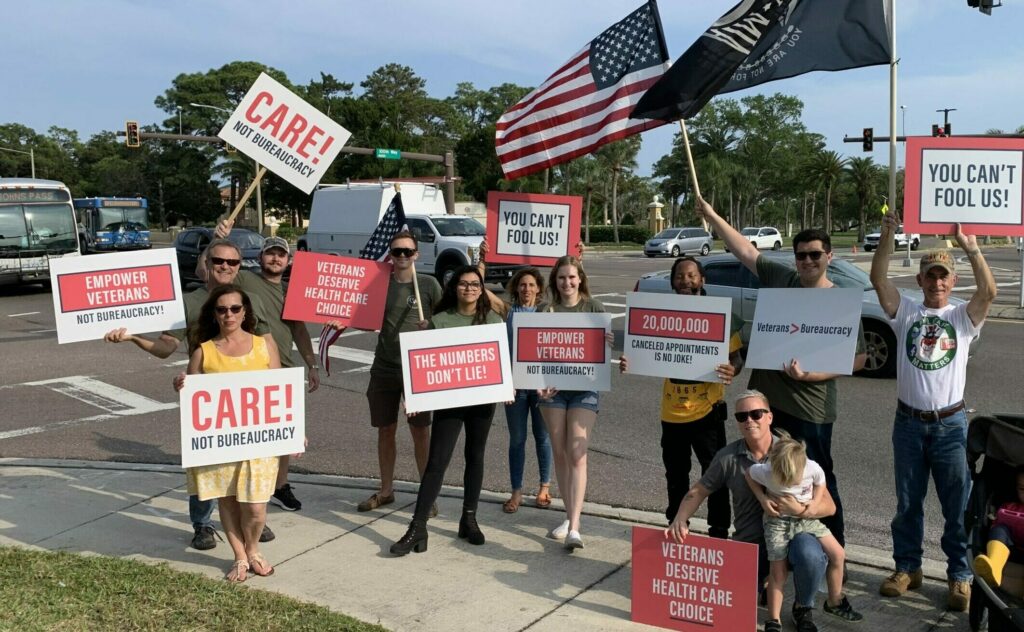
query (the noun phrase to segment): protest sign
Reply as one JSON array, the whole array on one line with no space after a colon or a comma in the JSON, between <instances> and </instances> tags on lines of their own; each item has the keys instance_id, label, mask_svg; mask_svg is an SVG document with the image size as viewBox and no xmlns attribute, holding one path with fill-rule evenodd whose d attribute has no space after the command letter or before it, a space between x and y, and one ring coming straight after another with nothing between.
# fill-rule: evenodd
<instances>
[{"instance_id":1,"label":"protest sign","mask_svg":"<svg viewBox=\"0 0 1024 632\"><path fill-rule=\"evenodd\" d=\"M715 369L717 365L728 362L731 319L731 299L722 297L675 295L631 292L627 294L627 307L623 355L629 360L629 372L633 374L708 382L720 382Z\"/></svg>"},{"instance_id":2,"label":"protest sign","mask_svg":"<svg viewBox=\"0 0 1024 632\"><path fill-rule=\"evenodd\" d=\"M324 323L331 320L339 320L347 327L369 330L379 330L382 322L390 277L391 265L360 258L343 257L298 251L294 255L283 315L285 319L298 321Z\"/></svg>"},{"instance_id":3,"label":"protest sign","mask_svg":"<svg viewBox=\"0 0 1024 632\"><path fill-rule=\"evenodd\" d=\"M254 371L187 375L179 395L182 467L222 464L256 458L280 456L305 452L304 399L305 393L302 367Z\"/></svg>"},{"instance_id":4,"label":"protest sign","mask_svg":"<svg viewBox=\"0 0 1024 632\"><path fill-rule=\"evenodd\" d=\"M423 412L446 408L511 401L514 397L509 357L506 325L493 324L400 333L404 384L405 406L408 411Z\"/></svg>"},{"instance_id":5,"label":"protest sign","mask_svg":"<svg viewBox=\"0 0 1024 632\"><path fill-rule=\"evenodd\" d=\"M610 391L611 387L609 348L605 337L611 326L611 315L606 313L536 313L518 312L513 319L513 379L517 389L529 389L553 387L562 390L579 390Z\"/></svg>"},{"instance_id":6,"label":"protest sign","mask_svg":"<svg viewBox=\"0 0 1024 632\"><path fill-rule=\"evenodd\" d=\"M793 359L798 359L801 371L851 375L860 327L861 307L864 290L855 288L808 289L804 288L763 288L758 291L757 301L745 365L750 368L780 370Z\"/></svg>"},{"instance_id":7,"label":"protest sign","mask_svg":"<svg viewBox=\"0 0 1024 632\"><path fill-rule=\"evenodd\" d=\"M173 249L150 250L92 255L85 257L50 259L53 303L59 344L100 339L109 331L123 327L133 334L185 328L185 317L176 255Z\"/></svg>"},{"instance_id":8,"label":"protest sign","mask_svg":"<svg viewBox=\"0 0 1024 632\"><path fill-rule=\"evenodd\" d=\"M904 210L904 224L906 232L914 232L951 235L955 233L955 223L960 222L966 234L1010 236L1024 236L1024 173L1024 139L974 137L958 138L911 137L907 139Z\"/></svg>"},{"instance_id":9,"label":"protest sign","mask_svg":"<svg viewBox=\"0 0 1024 632\"><path fill-rule=\"evenodd\" d=\"M559 257L575 253L575 246L579 242L582 213L582 197L573 196L516 193L489 191L487 206L487 239L491 249L487 256L487 262L541 266L553 266Z\"/></svg>"},{"instance_id":10,"label":"protest sign","mask_svg":"<svg viewBox=\"0 0 1024 632\"><path fill-rule=\"evenodd\" d=\"M313 190L350 136L350 132L316 109L265 73L261 73L217 135L236 149L307 194Z\"/></svg>"},{"instance_id":11,"label":"protest sign","mask_svg":"<svg viewBox=\"0 0 1024 632\"><path fill-rule=\"evenodd\" d=\"M632 621L669 629L691 632L755 630L757 626L757 546L749 543L706 537L691 533L682 544L666 537L661 529L632 527Z\"/></svg>"}]
</instances>

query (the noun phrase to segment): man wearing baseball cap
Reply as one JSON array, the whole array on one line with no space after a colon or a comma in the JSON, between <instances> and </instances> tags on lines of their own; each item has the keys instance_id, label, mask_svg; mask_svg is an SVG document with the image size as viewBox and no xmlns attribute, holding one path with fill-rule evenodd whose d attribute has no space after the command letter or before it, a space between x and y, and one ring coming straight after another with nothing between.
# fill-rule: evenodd
<instances>
[{"instance_id":1,"label":"man wearing baseball cap","mask_svg":"<svg viewBox=\"0 0 1024 632\"><path fill-rule=\"evenodd\" d=\"M965 235L957 223L955 238L971 265L977 288L967 304L951 305L948 298L957 281L954 258L948 250L933 251L922 256L917 281L925 296L922 304L902 294L888 278L888 267L899 219L891 213L883 218L879 246L872 260L871 279L883 309L892 321L897 343L897 403L892 437L897 504L896 514L891 524L895 570L878 588L883 596L897 597L921 585L924 522L923 505L930 477L934 480L945 523L940 545L947 558L948 608L965 612L970 600L972 572L968 558L964 514L971 486L966 455L967 417L963 398L970 341L979 333L997 292L994 279L973 235Z\"/></svg>"}]
</instances>

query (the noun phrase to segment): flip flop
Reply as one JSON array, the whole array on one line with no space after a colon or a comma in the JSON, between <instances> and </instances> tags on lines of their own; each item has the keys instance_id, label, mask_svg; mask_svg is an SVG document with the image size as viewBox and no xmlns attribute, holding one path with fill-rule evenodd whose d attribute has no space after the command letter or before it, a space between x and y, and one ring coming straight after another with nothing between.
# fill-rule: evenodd
<instances>
[{"instance_id":1,"label":"flip flop","mask_svg":"<svg viewBox=\"0 0 1024 632\"><path fill-rule=\"evenodd\" d=\"M521 503L521 497L517 500L515 496L513 496L503 503L503 511L509 514L516 513Z\"/></svg>"},{"instance_id":2,"label":"flip flop","mask_svg":"<svg viewBox=\"0 0 1024 632\"><path fill-rule=\"evenodd\" d=\"M262 577L266 577L274 574L275 570L261 554L257 554L250 557L248 565L254 574Z\"/></svg>"},{"instance_id":3,"label":"flip flop","mask_svg":"<svg viewBox=\"0 0 1024 632\"><path fill-rule=\"evenodd\" d=\"M546 484L542 484L537 494L535 502L536 507L541 508L546 508L550 507L552 500L549 491L550 485Z\"/></svg>"},{"instance_id":4,"label":"flip flop","mask_svg":"<svg viewBox=\"0 0 1024 632\"><path fill-rule=\"evenodd\" d=\"M226 580L233 583L241 583L246 581L250 568L250 564L245 560L236 560L233 564L230 571L226 574L225 579Z\"/></svg>"}]
</instances>

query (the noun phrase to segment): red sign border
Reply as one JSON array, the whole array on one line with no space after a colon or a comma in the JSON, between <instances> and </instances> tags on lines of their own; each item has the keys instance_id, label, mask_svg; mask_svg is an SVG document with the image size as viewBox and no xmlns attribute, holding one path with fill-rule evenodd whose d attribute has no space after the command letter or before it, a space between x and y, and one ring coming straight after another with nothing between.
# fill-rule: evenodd
<instances>
[{"instance_id":1,"label":"red sign border","mask_svg":"<svg viewBox=\"0 0 1024 632\"><path fill-rule=\"evenodd\" d=\"M560 257L552 257L502 254L498 252L498 213L501 201L513 201L533 203L543 203L569 206L569 223L565 255L574 254L573 250L581 235L583 199L579 196L574 196L488 191L487 206L486 238L491 249L487 256L487 263L528 265L533 266L552 267Z\"/></svg>"},{"instance_id":2,"label":"red sign border","mask_svg":"<svg viewBox=\"0 0 1024 632\"><path fill-rule=\"evenodd\" d=\"M406 350L409 369L410 379L409 389L411 394L416 395L421 395L440 392L462 390L470 388L483 388L501 385L503 382L503 376L500 370L497 381L483 384L477 384L441 389L421 391L416 391L412 378L413 368L413 364L411 358L413 353L456 347L479 346L492 346L496 349L497 353L499 368L501 363L500 346L498 342L491 340L477 342L445 345L430 347L420 347Z\"/></svg>"},{"instance_id":3,"label":"red sign border","mask_svg":"<svg viewBox=\"0 0 1024 632\"><path fill-rule=\"evenodd\" d=\"M378 331L383 324L386 310L386 298L389 285L391 281L391 265L379 261L355 257L331 255L306 251L297 251L292 262L292 275L288 284L288 290L282 312L282 318L302 322L323 324L333 320L348 321L346 328L357 329L367 331ZM347 319L336 316L313 314L307 314L303 309L303 301L312 300L297 296L289 302L289 297L293 288L299 288L298 284L293 283L296 260L307 259L312 266L319 259L330 261L344 260L357 262L361 264L371 264L378 267L378 272L387 282L381 281L380 306L380 319L374 318L377 326L371 327L361 321L355 325L356 317ZM360 309L371 306L355 306ZM374 292L369 294L377 296Z\"/></svg>"},{"instance_id":4,"label":"red sign border","mask_svg":"<svg viewBox=\"0 0 1024 632\"><path fill-rule=\"evenodd\" d=\"M178 286L174 281L173 267L165 262L151 265L139 265L121 268L112 268L64 273L57 275L56 283L60 289L61 313L64 314L120 308L131 306L170 302L176 300L178 296ZM80 309L65 309L65 294L61 283L61 279L85 275L94 275L100 273L114 271L130 271L144 268L150 269L157 268L167 268L167 274L170 280L171 295L169 298L150 300L143 302L134 302L115 305L108 305L92 307L87 307Z\"/></svg>"},{"instance_id":5,"label":"red sign border","mask_svg":"<svg viewBox=\"0 0 1024 632\"><path fill-rule=\"evenodd\" d=\"M656 308L637 306L632 306L628 311L625 325L629 335L633 336L658 339L673 340L683 340L703 342L708 342L718 344L727 343L731 334L725 330L726 313L708 312L692 310L678 310L662 308ZM638 310L648 312L664 312L672 314L694 314L705 315L710 318L716 317L722 319L720 324L724 340L718 340L714 338L694 338L682 336L673 336L655 335L644 333L636 333L631 326L631 316L633 312Z\"/></svg>"},{"instance_id":6,"label":"red sign border","mask_svg":"<svg viewBox=\"0 0 1024 632\"><path fill-rule=\"evenodd\" d=\"M519 331L530 330L561 330L584 331L601 331L601 338L602 360L598 362L583 361L575 360L522 360L519 356L519 337L516 337L515 362L521 364L574 364L597 365L605 364L608 360L607 345L604 340L604 336L608 331L600 327L548 327L518 327Z\"/></svg>"}]
</instances>

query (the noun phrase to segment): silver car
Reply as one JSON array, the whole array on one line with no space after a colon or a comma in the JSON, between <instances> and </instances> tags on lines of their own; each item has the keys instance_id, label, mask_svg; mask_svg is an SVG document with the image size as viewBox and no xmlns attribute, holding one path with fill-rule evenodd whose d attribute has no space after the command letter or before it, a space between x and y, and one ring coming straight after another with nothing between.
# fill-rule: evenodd
<instances>
[{"instance_id":1,"label":"silver car","mask_svg":"<svg viewBox=\"0 0 1024 632\"><path fill-rule=\"evenodd\" d=\"M862 322L867 350L867 363L859 375L884 378L894 377L896 372L896 339L889 319L880 305L868 275L850 262L834 257L827 270L827 277L838 287L864 289L862 304ZM749 341L751 325L754 318L757 296L760 285L759 279L752 273L732 254L722 254L709 257L701 261L706 275L705 289L708 295L730 297L733 303L733 312L745 320L741 336L745 344ZM670 271L643 274L636 285L634 291L672 293L669 277ZM792 253L763 252L760 256L766 256L792 267L795 265ZM924 299L919 290L899 289L919 301ZM974 354L979 340L978 336L971 342L970 353ZM949 303L956 304L967 301L952 296Z\"/></svg>"},{"instance_id":2,"label":"silver car","mask_svg":"<svg viewBox=\"0 0 1024 632\"><path fill-rule=\"evenodd\" d=\"M670 228L662 231L644 244L644 253L649 257L654 257L659 255L677 257L687 253L698 253L703 256L708 255L712 248L713 237L706 231L700 228Z\"/></svg>"}]
</instances>

